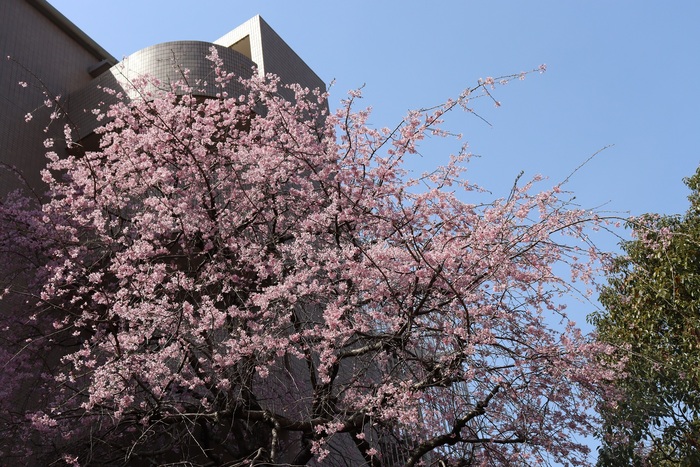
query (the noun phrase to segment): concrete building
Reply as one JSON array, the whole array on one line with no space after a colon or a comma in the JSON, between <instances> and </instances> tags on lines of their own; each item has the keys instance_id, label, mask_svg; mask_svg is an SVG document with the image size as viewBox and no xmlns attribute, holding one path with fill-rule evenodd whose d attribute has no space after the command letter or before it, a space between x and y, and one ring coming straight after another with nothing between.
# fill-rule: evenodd
<instances>
[{"instance_id":1,"label":"concrete building","mask_svg":"<svg viewBox=\"0 0 700 467\"><path fill-rule=\"evenodd\" d=\"M190 82L204 82L211 72L211 64L205 57L213 45L217 48L227 70L245 76L251 76L254 65L260 74L275 73L285 84L297 83L310 89L325 88L325 84L259 15L252 18L212 43L196 41L179 41L152 45L129 56L120 63L54 8L45 0L1 0L0 5L0 53L3 61L0 67L0 161L3 165L16 167L32 188L41 187L39 173L45 162L43 142L46 137L53 137L57 142L63 139L63 124L68 123L76 130L80 139L89 138L98 124L87 110L94 109L99 101L109 101L100 86L119 90L127 79L146 73L166 83L181 79L180 70L188 68ZM22 185L16 175L7 170L0 170L0 195ZM60 96L60 111L63 116L45 131L50 115L58 107L48 108L44 101ZM203 97L213 97L219 91L210 83L197 92ZM232 83L229 92L235 92L237 83ZM25 122L26 114L32 114L31 122Z\"/></svg>"}]
</instances>

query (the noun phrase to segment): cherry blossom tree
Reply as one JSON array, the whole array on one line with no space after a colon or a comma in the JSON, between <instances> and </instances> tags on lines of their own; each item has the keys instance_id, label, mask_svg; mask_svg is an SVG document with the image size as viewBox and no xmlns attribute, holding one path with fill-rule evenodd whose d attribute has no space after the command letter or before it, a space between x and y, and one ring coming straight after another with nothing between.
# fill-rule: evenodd
<instances>
[{"instance_id":1,"label":"cherry blossom tree","mask_svg":"<svg viewBox=\"0 0 700 467\"><path fill-rule=\"evenodd\" d=\"M4 272L2 359L2 396L6 459L13 455L75 465L491 465L586 464L587 446L576 437L591 433L597 421L591 412L607 389L614 368L601 366L599 355L610 350L581 333L565 313L561 297L571 292L569 270L582 284L590 280L598 257L584 230L600 221L595 213L572 207L560 185L541 190L542 180L517 181L506 197L483 203L484 192L463 178L467 155L464 149L431 173L414 176L402 167L426 135L449 136L440 126L446 111L469 107L473 96L490 94L497 82L488 78L456 98L432 109L411 112L394 128L376 129L368 124L369 110L356 110L360 92L352 92L337 112L329 113L325 93L291 86L295 100L280 98L275 77L243 79L245 95L202 99L181 83L167 89L145 78L132 82L130 93L97 117L104 118L99 151L81 151L65 132L71 155L51 153L43 178L50 190L41 202L15 193L0 205L0 248L8 266ZM222 71L215 54L211 57L220 85L236 77Z\"/></svg>"}]
</instances>

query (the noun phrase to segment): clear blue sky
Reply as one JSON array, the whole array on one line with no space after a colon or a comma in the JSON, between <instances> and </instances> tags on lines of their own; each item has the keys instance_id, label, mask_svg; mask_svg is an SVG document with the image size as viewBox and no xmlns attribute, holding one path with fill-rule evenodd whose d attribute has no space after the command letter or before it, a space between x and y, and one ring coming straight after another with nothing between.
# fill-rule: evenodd
<instances>
[{"instance_id":1,"label":"clear blue sky","mask_svg":"<svg viewBox=\"0 0 700 467\"><path fill-rule=\"evenodd\" d=\"M434 105L474 84L478 78L515 73L546 63L549 71L495 91L503 106L497 110L486 100L475 107L493 126L472 117L455 116L449 127L464 134L473 152L483 156L471 162L468 178L503 196L521 169L529 176L539 173L557 183L599 149L614 144L579 171L568 185L584 208L600 207L621 213L681 213L687 208L687 191L681 179L694 173L700 161L700 2L693 0L660 1L640 0L502 0L495 2L464 0L375 0L371 1L241 0L164 1L160 0L49 0L52 4L118 59L153 44L174 40L214 40L256 14L260 14L326 82L336 79L331 102L336 102L350 89L364 85L364 104L375 108L373 121L378 127L396 124L407 109ZM427 147L421 158L411 163L418 171L444 161L448 150L444 146ZM611 239L604 241L610 249L616 243Z\"/></svg>"},{"instance_id":2,"label":"clear blue sky","mask_svg":"<svg viewBox=\"0 0 700 467\"><path fill-rule=\"evenodd\" d=\"M548 176L551 184L562 180L600 148L612 145L575 174L568 185L583 208L600 208L621 215L654 212L669 214L685 212L688 192L681 179L694 173L700 162L700 44L700 1L592 0L502 0L495 2L464 0L415 1L411 0L336 1L282 0L203 0L199 2L152 0L49 0L55 7L119 59L148 46L172 40L214 40L256 14L260 14L326 83L335 80L330 105L344 97L347 91L365 85L363 104L374 108L373 123L378 127L395 125L408 109L434 105L475 84L478 78L516 73L546 63L549 71L542 75L535 74L494 91L503 105L497 109L487 100L475 104L476 110L491 123L491 127L472 115L451 115L447 128L463 133L473 152L482 156L471 161L467 178L504 197L520 170L528 177L537 174ZM444 161L461 143L431 144L409 166L420 173ZM614 250L618 240L611 236L597 240L602 249Z\"/></svg>"},{"instance_id":3,"label":"clear blue sky","mask_svg":"<svg viewBox=\"0 0 700 467\"><path fill-rule=\"evenodd\" d=\"M365 84L363 104L374 106L376 126L391 126L407 109L434 104L455 95L481 77L509 74L547 63L549 72L511 84L496 93L503 106L497 109L485 101L476 107L493 124L492 128L475 118L457 118L449 126L463 132L473 152L483 156L472 163L469 178L501 195L521 169L528 175L539 173L559 182L599 148L614 144L578 173L569 185L585 208L607 203L606 209L635 214L649 212L676 213L686 210L686 190L680 179L693 173L700 162L700 93L697 82L700 72L700 1L584 0L419 1L405 0L343 1L204 0L200 2L148 0L133 1L50 0L52 4L118 59L158 42L187 39L212 41L254 15L259 13L325 81L336 80L331 101L340 99L347 90ZM426 151L416 167L424 168L440 161L443 155Z\"/></svg>"},{"instance_id":4,"label":"clear blue sky","mask_svg":"<svg viewBox=\"0 0 700 467\"><path fill-rule=\"evenodd\" d=\"M205 0L200 2L125 0L105 2L82 0L50 0L52 4L118 59L158 42L188 39L212 41L255 14L260 14L326 82L336 79L332 99L338 100L347 90L365 84L365 104L374 107L376 126L393 125L407 109L435 104L474 83L479 77L507 74L548 64L548 72L496 91L503 106L497 109L485 101L476 107L493 124L492 128L475 118L459 119L450 126L463 132L473 151L483 156L473 162L469 177L498 194L507 188L521 169L530 175L540 173L560 181L590 155L604 146L613 145L578 173L570 185L585 208L607 203L606 209L637 214L648 211L673 213L685 211L687 192L680 179L693 173L700 161L700 92L696 83L700 73L700 1L584 0L502 0L498 2L382 0L366 1L273 1ZM418 166L427 166L442 160L427 152Z\"/></svg>"}]
</instances>

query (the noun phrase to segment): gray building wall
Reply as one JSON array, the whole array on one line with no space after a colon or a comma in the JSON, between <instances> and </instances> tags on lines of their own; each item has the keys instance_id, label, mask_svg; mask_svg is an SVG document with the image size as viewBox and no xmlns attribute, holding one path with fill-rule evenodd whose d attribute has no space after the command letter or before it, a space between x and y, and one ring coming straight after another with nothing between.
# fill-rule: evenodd
<instances>
[{"instance_id":1,"label":"gray building wall","mask_svg":"<svg viewBox=\"0 0 700 467\"><path fill-rule=\"evenodd\" d=\"M59 140L62 136L62 122L53 122L48 134L44 132L50 112L44 105L44 90L50 96L62 96L62 100L69 106L67 96L82 85L89 83L100 69L100 62L116 63L115 59L87 36L44 0L0 0L0 163L18 167L33 187L41 186L39 172L45 164L43 140L49 135ZM0 196L21 185L15 176L6 170L0 170ZM24 117L27 113L33 113L34 117L31 122L25 124ZM19 85L20 80L29 85L25 89Z\"/></svg>"}]
</instances>

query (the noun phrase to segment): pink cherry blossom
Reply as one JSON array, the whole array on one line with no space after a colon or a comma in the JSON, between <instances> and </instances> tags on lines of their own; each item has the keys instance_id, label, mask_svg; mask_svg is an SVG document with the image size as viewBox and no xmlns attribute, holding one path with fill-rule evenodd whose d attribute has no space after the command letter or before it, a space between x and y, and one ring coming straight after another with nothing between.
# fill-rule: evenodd
<instances>
[{"instance_id":1,"label":"pink cherry blossom","mask_svg":"<svg viewBox=\"0 0 700 467\"><path fill-rule=\"evenodd\" d=\"M597 422L591 411L600 401L616 368L605 367L598 356L610 350L581 333L566 316L561 298L571 291L570 278L558 275L567 268L581 281L589 282L597 265L584 228L602 222L595 213L573 208L557 186L546 190L539 179L517 184L505 197L483 204L484 191L463 177L468 155L463 150L445 166L417 178L404 167L426 136L450 136L440 126L447 113L460 108L471 111L470 100L520 75L487 79L443 106L410 112L400 124L381 129L371 124L369 109L356 109L361 93L353 90L335 112L329 112L326 93L289 86L296 99L287 102L277 91L283 86L275 77L241 80L247 92L234 98L202 99L142 78L131 83L148 98L128 100L129 89L115 105L94 111L102 123L100 150L66 155L50 154L43 176L49 191L42 201L15 193L0 203L0 250L8 266L3 273L3 326L9 331L1 346L3 425L8 452L20 444L32 459L69 464L149 462L188 462L195 465L294 464L332 465L338 458L355 465L415 465L471 459L474 465L516 465L554 462L585 466L588 448L576 437L590 434ZM237 77L221 69L221 62L212 51L213 79L221 86ZM29 387L33 394L24 406L17 405Z\"/></svg>"}]
</instances>

